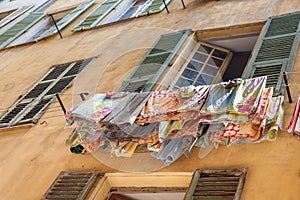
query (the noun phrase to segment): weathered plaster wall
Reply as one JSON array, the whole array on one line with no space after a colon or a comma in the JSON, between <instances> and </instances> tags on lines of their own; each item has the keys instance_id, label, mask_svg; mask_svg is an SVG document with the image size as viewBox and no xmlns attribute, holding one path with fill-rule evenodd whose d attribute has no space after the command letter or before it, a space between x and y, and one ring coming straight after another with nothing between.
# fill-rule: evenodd
<instances>
[{"instance_id":1,"label":"weathered plaster wall","mask_svg":"<svg viewBox=\"0 0 300 200\"><path fill-rule=\"evenodd\" d=\"M255 0L251 1L241 0L225 0L204 2L195 0L185 0L187 9L182 9L181 1L173 0L169 6L170 14L165 11L159 14L144 17L84 32L73 33L69 30L82 19L77 19L72 24L62 31L64 38L60 40L58 35L36 43L15 47L0 51L0 95L1 99L0 104L1 112L7 108L29 89L54 65L89 57L97 56L97 60L86 70L82 74L71 89L66 90L64 94L70 94L79 91L88 91L91 95L95 92L105 92L111 90L116 90L143 56L159 35L170 31L190 28L194 30L215 28L267 20L268 16L277 15L300 10L299 0ZM1 177L0 186L0 199L40 199L60 171L65 170L98 170L104 172L114 172L115 170L105 166L91 156L72 155L65 146L64 142L72 129L64 127L64 118L57 102L53 104L34 127L0 132L1 159L0 170ZM248 167L249 171L243 196L244 200L261 199L300 199L300 193L298 186L300 182L299 176L300 162L297 154L300 149L299 141L285 132L281 132L276 142L272 143L250 144L235 145L229 148L222 146L214 150L206 158L199 160L198 151L195 147L189 160L184 157L160 171L193 171L198 168L215 168ZM72 104L78 102L80 98L69 95L61 95L66 107L70 108ZM291 116L294 104L285 103L286 114L285 119L285 126ZM294 101L300 90L299 85L293 85L291 89ZM300 51L298 51L294 71L300 71ZM60 9L66 1L57 1L50 9ZM298 84L297 74L292 74L290 82L294 84ZM47 121L47 125L39 123ZM89 12L94 8L90 8Z\"/></svg>"}]
</instances>

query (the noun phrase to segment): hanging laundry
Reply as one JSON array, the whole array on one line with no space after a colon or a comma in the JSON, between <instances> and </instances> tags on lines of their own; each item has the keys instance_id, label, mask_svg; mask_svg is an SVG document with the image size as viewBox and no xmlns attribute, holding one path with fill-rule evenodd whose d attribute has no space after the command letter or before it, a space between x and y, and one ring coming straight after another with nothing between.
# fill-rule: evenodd
<instances>
[{"instance_id":1,"label":"hanging laundry","mask_svg":"<svg viewBox=\"0 0 300 200\"><path fill-rule=\"evenodd\" d=\"M266 76L262 77L254 78L245 80L239 79L223 83L216 84L211 86L207 100L200 113L201 118L201 122L208 122L213 123L228 122L232 121L233 122L244 123L248 121L248 116L255 112L257 108L259 101L260 96L266 84Z\"/></svg>"},{"instance_id":2,"label":"hanging laundry","mask_svg":"<svg viewBox=\"0 0 300 200\"><path fill-rule=\"evenodd\" d=\"M279 128L281 131L283 128L283 124L284 110L283 108L284 96L279 96L271 98L270 104L267 111L266 116L267 114L267 120L265 130L262 136L256 141L254 142L261 142L266 140L269 141L275 141L277 137L278 132Z\"/></svg>"},{"instance_id":3,"label":"hanging laundry","mask_svg":"<svg viewBox=\"0 0 300 200\"><path fill-rule=\"evenodd\" d=\"M194 118L196 119L184 120L180 120L176 121L170 120L172 121L165 121L160 123L164 123L160 125L159 133L159 136L161 141L166 140L168 140L180 137L186 135L190 135L194 137L196 137L199 126L199 118Z\"/></svg>"},{"instance_id":4,"label":"hanging laundry","mask_svg":"<svg viewBox=\"0 0 300 200\"><path fill-rule=\"evenodd\" d=\"M150 92L146 92L142 93L128 93L125 98L122 99L102 121L103 125L108 123L118 125L123 125L125 124L132 125L143 108L148 100L151 94Z\"/></svg>"},{"instance_id":5,"label":"hanging laundry","mask_svg":"<svg viewBox=\"0 0 300 200\"><path fill-rule=\"evenodd\" d=\"M179 158L183 153L184 152L189 149L194 140L195 139L191 136L182 136L184 137L177 138L170 140L166 141L163 148L160 151L152 153L152 156L163 161L166 165L169 165Z\"/></svg>"},{"instance_id":6,"label":"hanging laundry","mask_svg":"<svg viewBox=\"0 0 300 200\"><path fill-rule=\"evenodd\" d=\"M76 106L70 109L66 114L66 118L67 124L65 125L72 125L74 121L76 121L80 124L81 123L91 126L98 126L100 121L107 115L111 112L114 107L118 104L118 102L126 96L126 93L112 93L110 92L106 94L97 94L90 98L82 102Z\"/></svg>"},{"instance_id":7,"label":"hanging laundry","mask_svg":"<svg viewBox=\"0 0 300 200\"><path fill-rule=\"evenodd\" d=\"M147 103L137 118L135 123L140 124L150 123L160 121L176 120L189 119L193 119L197 117L200 109L201 109L206 99L210 86L187 86L189 87L184 87L174 91L172 90L160 91L156 91L152 93Z\"/></svg>"},{"instance_id":8,"label":"hanging laundry","mask_svg":"<svg viewBox=\"0 0 300 200\"><path fill-rule=\"evenodd\" d=\"M252 113L252 117L251 115L252 120L247 123L243 124L237 124L229 123L225 128L218 138L215 138L215 140L227 140L229 145L235 142L239 139L242 138L246 138L250 140L257 140L260 138L264 131L266 125L267 119L267 115L266 115L268 107L270 103L270 99L272 98L273 90L273 88L266 88L265 90L264 88L262 95L260 99L260 102L255 113Z\"/></svg>"},{"instance_id":9,"label":"hanging laundry","mask_svg":"<svg viewBox=\"0 0 300 200\"><path fill-rule=\"evenodd\" d=\"M299 95L294 109L292 117L287 127L286 128L287 131L293 135L291 136L294 136L298 138L300 138L300 115L299 117L300 109L300 95Z\"/></svg>"},{"instance_id":10,"label":"hanging laundry","mask_svg":"<svg viewBox=\"0 0 300 200\"><path fill-rule=\"evenodd\" d=\"M105 150L118 157L131 157L135 151L152 152L152 156L161 160L168 166L183 154L189 157L194 146L200 147L199 158L203 158L210 153L213 148L221 144L229 145L246 142L251 143L261 142L265 140L274 141L277 136L278 129L282 128L283 110L283 97L272 97L273 88L265 88L266 82L266 76L244 80L240 79L208 86L188 86L175 90L135 93L111 93L97 95L79 104L66 113L66 120L71 124L76 120L77 126L66 142L73 152L86 153L92 153L98 150ZM298 117L290 126L300 131L297 125ZM300 108L296 108L295 116L299 116Z\"/></svg>"}]
</instances>

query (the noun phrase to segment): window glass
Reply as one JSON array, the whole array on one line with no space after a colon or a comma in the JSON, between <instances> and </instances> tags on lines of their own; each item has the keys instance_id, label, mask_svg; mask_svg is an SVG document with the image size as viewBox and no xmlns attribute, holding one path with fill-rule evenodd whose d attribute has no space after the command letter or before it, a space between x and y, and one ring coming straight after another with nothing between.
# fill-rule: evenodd
<instances>
[{"instance_id":1,"label":"window glass","mask_svg":"<svg viewBox=\"0 0 300 200\"><path fill-rule=\"evenodd\" d=\"M210 84L214 83L215 78L220 71L226 59L228 59L229 51L212 45L208 45L204 43L200 43L195 49L192 53L191 60L189 60L184 68L181 73L180 76L176 82L174 87L177 88L192 85L196 86L206 84Z\"/></svg>"}]
</instances>

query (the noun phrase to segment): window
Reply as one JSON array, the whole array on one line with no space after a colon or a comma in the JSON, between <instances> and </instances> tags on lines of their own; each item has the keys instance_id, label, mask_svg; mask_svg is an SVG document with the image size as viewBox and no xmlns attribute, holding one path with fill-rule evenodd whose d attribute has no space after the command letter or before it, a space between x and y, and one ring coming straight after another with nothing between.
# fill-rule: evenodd
<instances>
[{"instance_id":1,"label":"window","mask_svg":"<svg viewBox=\"0 0 300 200\"><path fill-rule=\"evenodd\" d=\"M20 21L10 28L0 35L0 48L3 48L13 41L25 32L31 27L35 24L45 16L45 13L30 13L29 15Z\"/></svg>"},{"instance_id":2,"label":"window","mask_svg":"<svg viewBox=\"0 0 300 200\"><path fill-rule=\"evenodd\" d=\"M19 100L12 106L8 110L0 119L0 127L8 127L25 124L29 124L36 123L49 104L55 100L55 94L63 92L74 80L77 76L92 60L92 58L84 60L78 61L55 66L31 89Z\"/></svg>"},{"instance_id":3,"label":"window","mask_svg":"<svg viewBox=\"0 0 300 200\"><path fill-rule=\"evenodd\" d=\"M140 11L141 11L144 6L144 4L148 1L144 0L135 0L137 1L133 1L129 8L122 14L119 20L122 20L134 17L136 17Z\"/></svg>"},{"instance_id":4,"label":"window","mask_svg":"<svg viewBox=\"0 0 300 200\"><path fill-rule=\"evenodd\" d=\"M10 42L9 46L13 46L25 43L27 42L36 41L41 37L44 32L48 30L53 26L54 26L54 23L51 17L49 16L41 20L23 34L11 43ZM54 21L57 22L59 21L67 15L70 11L70 9L66 10L55 13L52 14Z\"/></svg>"},{"instance_id":5,"label":"window","mask_svg":"<svg viewBox=\"0 0 300 200\"><path fill-rule=\"evenodd\" d=\"M192 53L191 52L192 56L183 68L183 72L179 73L179 78L176 78L175 85L174 83L174 88L178 88L190 85L194 85L196 86L200 85L211 84L217 81L221 81L221 71L224 72L224 67L226 63L231 57L230 51L216 46L210 45L206 43L201 42L196 47Z\"/></svg>"},{"instance_id":6,"label":"window","mask_svg":"<svg viewBox=\"0 0 300 200\"><path fill-rule=\"evenodd\" d=\"M247 173L247 168L241 168L239 169L227 169L221 170L223 169L209 170L197 170L194 174L188 190L184 199L186 200L195 199L204 199L202 200L211 199L229 199L236 200L241 199L245 181Z\"/></svg>"},{"instance_id":7,"label":"window","mask_svg":"<svg viewBox=\"0 0 300 200\"><path fill-rule=\"evenodd\" d=\"M17 9L17 10L10 11L5 13L1 13L2 17L0 17L0 28L4 27L4 26L12 21L18 17L23 14L27 11L33 7L33 5L29 5L31 6L22 6L22 7ZM5 15L8 14L10 14L4 17L3 16L3 14Z\"/></svg>"},{"instance_id":8,"label":"window","mask_svg":"<svg viewBox=\"0 0 300 200\"><path fill-rule=\"evenodd\" d=\"M282 87L283 79L282 73L285 71L290 72L294 64L294 61L299 42L300 34L299 21L300 23L300 12L297 12L288 14L269 18L265 25L259 38L255 49L253 50L251 59L243 76L243 78L247 78L260 76L267 75L267 87L275 87L274 96L284 94L284 87Z\"/></svg>"},{"instance_id":9,"label":"window","mask_svg":"<svg viewBox=\"0 0 300 200\"><path fill-rule=\"evenodd\" d=\"M107 24L130 18L137 17L141 14L140 13L148 7L151 2L151 0L124 0L122 4L116 9L116 11L109 16L100 24Z\"/></svg>"},{"instance_id":10,"label":"window","mask_svg":"<svg viewBox=\"0 0 300 200\"><path fill-rule=\"evenodd\" d=\"M98 24L102 24L102 25L111 23L131 18L157 13L162 11L165 7L165 6L162 0L106 0L82 21L71 30L76 31L80 31L90 29L98 25ZM170 0L166 0L165 3L168 4L172 1Z\"/></svg>"},{"instance_id":11,"label":"window","mask_svg":"<svg viewBox=\"0 0 300 200\"><path fill-rule=\"evenodd\" d=\"M187 188L185 187L180 188L180 187L150 187L115 187L111 188L111 191L108 196L107 200L118 200L122 199L131 200L137 199L150 200L156 199L163 200L171 200L169 199L176 200L181 200L184 198L186 191Z\"/></svg>"},{"instance_id":12,"label":"window","mask_svg":"<svg viewBox=\"0 0 300 200\"><path fill-rule=\"evenodd\" d=\"M80 15L84 12L91 6L94 4L95 0L90 0L90 1L83 3L82 3L73 10L67 14L67 15L57 22L56 23L59 30L61 30L74 20ZM58 32L57 29L55 25L52 25L52 26L43 32L38 39L39 40L43 39L56 34Z\"/></svg>"},{"instance_id":13,"label":"window","mask_svg":"<svg viewBox=\"0 0 300 200\"><path fill-rule=\"evenodd\" d=\"M42 200L59 199L69 199L84 200L98 178L102 178L103 174L101 174L98 172L93 171L85 172L68 172L62 171L58 176L45 194L42 198Z\"/></svg>"},{"instance_id":14,"label":"window","mask_svg":"<svg viewBox=\"0 0 300 200\"><path fill-rule=\"evenodd\" d=\"M167 34L161 36L151 49L150 49L142 60L136 68L127 79L128 80L124 81L120 91L136 92L145 91L150 91L155 85L157 81L163 73L167 67L173 59L180 48L191 32L190 30L181 31Z\"/></svg>"},{"instance_id":15,"label":"window","mask_svg":"<svg viewBox=\"0 0 300 200\"><path fill-rule=\"evenodd\" d=\"M98 7L83 20L71 30L75 31L79 31L89 29L94 27L105 17L114 9L115 9L117 5L118 5L123 1L121 0L107 0Z\"/></svg>"}]
</instances>

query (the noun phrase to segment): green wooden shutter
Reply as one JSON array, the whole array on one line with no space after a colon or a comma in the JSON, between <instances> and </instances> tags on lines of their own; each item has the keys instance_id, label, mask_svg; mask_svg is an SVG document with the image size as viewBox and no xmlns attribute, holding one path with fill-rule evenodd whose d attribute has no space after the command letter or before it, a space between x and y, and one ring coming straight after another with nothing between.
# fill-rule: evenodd
<instances>
[{"instance_id":1,"label":"green wooden shutter","mask_svg":"<svg viewBox=\"0 0 300 200\"><path fill-rule=\"evenodd\" d=\"M17 23L6 31L0 35L0 48L4 48L5 47L11 42L17 38L22 34L25 32L40 20L47 14L44 13L32 13Z\"/></svg>"},{"instance_id":2,"label":"green wooden shutter","mask_svg":"<svg viewBox=\"0 0 300 200\"><path fill-rule=\"evenodd\" d=\"M10 14L0 21L0 28L1 28L7 24L21 15L33 7L35 5L31 5L29 6L24 6L18 9Z\"/></svg>"},{"instance_id":3,"label":"green wooden shutter","mask_svg":"<svg viewBox=\"0 0 300 200\"><path fill-rule=\"evenodd\" d=\"M25 124L32 124L36 123L41 116L49 105L56 99L55 94L63 92L75 79L78 75L94 58L90 58L88 59L78 61L55 66L31 89L19 100L12 106L8 110L0 119L0 127L7 127Z\"/></svg>"},{"instance_id":4,"label":"green wooden shutter","mask_svg":"<svg viewBox=\"0 0 300 200\"><path fill-rule=\"evenodd\" d=\"M93 4L94 4L95 0L92 0L81 4L78 6L64 17L56 23L59 30L61 30L74 20L86 10ZM53 25L48 29L44 31L38 39L39 40L43 39L56 34L58 32L56 27Z\"/></svg>"},{"instance_id":5,"label":"green wooden shutter","mask_svg":"<svg viewBox=\"0 0 300 200\"><path fill-rule=\"evenodd\" d=\"M268 75L267 84L268 87L274 87L275 90L274 95L278 95L283 94L284 90L282 86L282 72L285 71L290 72L294 63L295 56L298 46L300 34L299 24L300 18L300 12L293 13L279 16L272 17L268 19L261 33L255 48L252 53L252 56L247 67L247 71L244 73L243 78L247 78Z\"/></svg>"},{"instance_id":6,"label":"green wooden shutter","mask_svg":"<svg viewBox=\"0 0 300 200\"><path fill-rule=\"evenodd\" d=\"M187 200L191 200L195 199L200 200L213 200L217 199L228 200L237 200L241 199L243 189L247 173L247 168L241 168L239 169L221 169L201 170L197 170L194 174L191 182L184 199Z\"/></svg>"},{"instance_id":7,"label":"green wooden shutter","mask_svg":"<svg viewBox=\"0 0 300 200\"><path fill-rule=\"evenodd\" d=\"M165 6L162 0L152 0L151 4L150 4L143 10L141 14L139 14L139 18L141 16L157 13L162 11L165 7ZM172 0L165 0L165 3L168 5L171 1Z\"/></svg>"},{"instance_id":8,"label":"green wooden shutter","mask_svg":"<svg viewBox=\"0 0 300 200\"><path fill-rule=\"evenodd\" d=\"M66 172L64 171L60 173L56 179L42 198L42 200L74 199L75 200L84 200L87 195L93 186L97 179L98 178L102 178L103 174L98 173L100 172L89 171L91 172Z\"/></svg>"},{"instance_id":9,"label":"green wooden shutter","mask_svg":"<svg viewBox=\"0 0 300 200\"><path fill-rule=\"evenodd\" d=\"M161 36L155 44L148 52L136 68L131 74L127 80L125 81L119 91L137 92L142 91L150 91L155 85L158 80L169 64L175 56L177 52L187 38L191 31L192 30L186 30L167 34Z\"/></svg>"},{"instance_id":10,"label":"green wooden shutter","mask_svg":"<svg viewBox=\"0 0 300 200\"><path fill-rule=\"evenodd\" d=\"M107 0L98 7L90 14L83 20L77 25L71 30L73 31L80 31L90 29L94 27L105 17L113 10L123 1L121 0Z\"/></svg>"}]
</instances>

